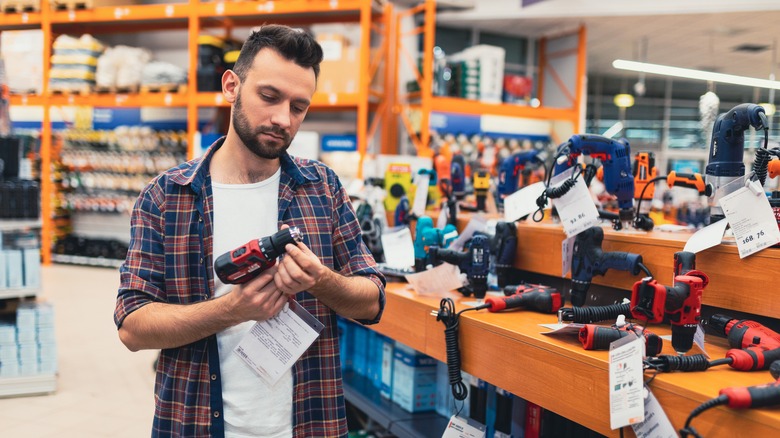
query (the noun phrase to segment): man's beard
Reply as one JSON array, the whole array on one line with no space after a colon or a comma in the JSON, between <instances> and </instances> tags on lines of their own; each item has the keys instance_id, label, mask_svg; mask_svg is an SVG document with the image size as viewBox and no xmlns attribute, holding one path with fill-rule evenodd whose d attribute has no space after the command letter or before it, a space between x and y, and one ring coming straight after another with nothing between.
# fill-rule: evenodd
<instances>
[{"instance_id":1,"label":"man's beard","mask_svg":"<svg viewBox=\"0 0 780 438\"><path fill-rule=\"evenodd\" d=\"M234 128L238 136L247 148L258 157L266 159L276 159L282 156L290 146L291 139L288 133L283 130L270 126L260 126L254 129L243 111L239 92L236 99L233 112L232 120ZM266 142L262 142L258 137L264 133L271 134L282 138L280 145L270 144Z\"/></svg>"}]
</instances>

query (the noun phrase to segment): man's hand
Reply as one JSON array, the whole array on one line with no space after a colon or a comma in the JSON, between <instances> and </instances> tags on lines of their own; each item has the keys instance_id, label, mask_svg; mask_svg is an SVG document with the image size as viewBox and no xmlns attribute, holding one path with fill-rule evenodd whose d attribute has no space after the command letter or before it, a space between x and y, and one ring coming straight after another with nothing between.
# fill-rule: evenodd
<instances>
[{"instance_id":1,"label":"man's hand","mask_svg":"<svg viewBox=\"0 0 780 438\"><path fill-rule=\"evenodd\" d=\"M287 295L292 296L302 291L315 289L333 273L328 268L324 266L316 255L302 242L298 242L297 245L287 244L285 248L286 253L277 265L278 269L274 278L274 282L277 288Z\"/></svg>"},{"instance_id":2,"label":"man's hand","mask_svg":"<svg viewBox=\"0 0 780 438\"><path fill-rule=\"evenodd\" d=\"M275 285L274 278L278 275L277 266L273 266L245 284L238 285L231 291L233 308L242 321L254 320L259 321L263 321L271 318L279 313L288 299L286 295Z\"/></svg>"}]
</instances>

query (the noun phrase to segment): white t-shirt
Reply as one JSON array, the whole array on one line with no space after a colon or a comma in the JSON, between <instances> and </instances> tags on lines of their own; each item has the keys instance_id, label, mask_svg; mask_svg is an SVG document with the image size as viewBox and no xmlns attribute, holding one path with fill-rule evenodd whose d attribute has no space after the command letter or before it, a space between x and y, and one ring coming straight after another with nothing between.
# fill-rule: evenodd
<instances>
[{"instance_id":1,"label":"white t-shirt","mask_svg":"<svg viewBox=\"0 0 780 438\"><path fill-rule=\"evenodd\" d=\"M217 334L217 339L222 379L223 411L226 438L260 437L287 438L292 436L292 394L293 380L291 370L282 376L274 386L270 387L232 351L255 322L249 321L229 328ZM270 235L278 231L278 197L280 169L273 176L261 182L252 184L230 184L212 183L214 212L213 241L214 261L220 255L242 245L251 240ZM228 293L235 285L224 285L214 274L217 297Z\"/></svg>"}]
</instances>

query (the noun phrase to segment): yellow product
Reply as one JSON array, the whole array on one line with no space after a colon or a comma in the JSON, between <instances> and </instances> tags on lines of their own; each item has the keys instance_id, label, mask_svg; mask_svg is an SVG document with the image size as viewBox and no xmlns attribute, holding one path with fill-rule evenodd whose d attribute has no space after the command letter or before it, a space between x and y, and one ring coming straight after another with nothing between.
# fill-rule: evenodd
<instances>
[{"instance_id":1,"label":"yellow product","mask_svg":"<svg viewBox=\"0 0 780 438\"><path fill-rule=\"evenodd\" d=\"M384 203L386 212L394 212L403 195L407 195L411 204L413 195L412 188L412 169L410 163L390 163L385 173L384 184L386 195Z\"/></svg>"},{"instance_id":2,"label":"yellow product","mask_svg":"<svg viewBox=\"0 0 780 438\"><path fill-rule=\"evenodd\" d=\"M72 69L52 68L50 72L50 79L78 79L88 81L94 81L95 77L95 72L82 69Z\"/></svg>"},{"instance_id":3,"label":"yellow product","mask_svg":"<svg viewBox=\"0 0 780 438\"><path fill-rule=\"evenodd\" d=\"M54 65L85 65L93 67L96 67L97 63L97 59L95 56L84 54L54 54L51 58L51 63Z\"/></svg>"}]
</instances>

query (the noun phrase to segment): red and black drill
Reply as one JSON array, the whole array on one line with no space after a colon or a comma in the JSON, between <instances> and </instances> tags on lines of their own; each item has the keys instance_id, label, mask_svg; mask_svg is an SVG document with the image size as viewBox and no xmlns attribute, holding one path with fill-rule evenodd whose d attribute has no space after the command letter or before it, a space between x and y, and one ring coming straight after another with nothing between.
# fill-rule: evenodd
<instances>
[{"instance_id":1,"label":"red and black drill","mask_svg":"<svg viewBox=\"0 0 780 438\"><path fill-rule=\"evenodd\" d=\"M285 246L302 241L302 235L298 227L289 227L281 230L270 236L252 240L240 247L219 256L215 263L215 270L218 277L224 284L243 284L254 278L267 269L275 265L278 257L285 253Z\"/></svg>"},{"instance_id":2,"label":"red and black drill","mask_svg":"<svg viewBox=\"0 0 780 438\"><path fill-rule=\"evenodd\" d=\"M485 301L488 311L493 312L517 308L521 308L542 313L557 313L562 305L562 297L560 293L557 289L545 286L537 285L520 285L518 286L505 286L504 293L508 296L500 297L486 296ZM508 291L514 291L508 294Z\"/></svg>"},{"instance_id":3,"label":"red and black drill","mask_svg":"<svg viewBox=\"0 0 780 438\"><path fill-rule=\"evenodd\" d=\"M630 335L632 333L645 338L645 351L647 356L656 356L662 351L663 341L659 336L637 325L631 324L627 324L621 327L610 327L591 324L586 324L579 330L578 337L585 350L608 350L610 343Z\"/></svg>"},{"instance_id":4,"label":"red and black drill","mask_svg":"<svg viewBox=\"0 0 780 438\"><path fill-rule=\"evenodd\" d=\"M683 354L691 349L693 345L693 339L701 319L702 294L709 281L708 275L695 269L695 253L682 251L674 254L674 282L672 287L661 285L651 277L647 277L635 283L632 290L631 307L631 313L634 318L654 323L661 323L666 316L671 322L672 334L672 345L679 354Z\"/></svg>"}]
</instances>

